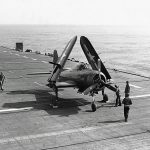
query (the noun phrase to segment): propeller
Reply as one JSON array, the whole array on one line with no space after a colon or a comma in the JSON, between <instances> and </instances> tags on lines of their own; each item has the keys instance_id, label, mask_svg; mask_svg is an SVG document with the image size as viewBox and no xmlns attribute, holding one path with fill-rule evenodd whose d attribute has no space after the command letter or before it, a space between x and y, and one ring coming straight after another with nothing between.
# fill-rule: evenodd
<instances>
[{"instance_id":1,"label":"propeller","mask_svg":"<svg viewBox=\"0 0 150 150\"><path fill-rule=\"evenodd\" d=\"M95 89L97 85L98 87L99 82L100 84L101 78L101 61L102 60L98 59L98 69L99 77L100 81L90 86L83 92L84 94L85 95L86 95L92 91L93 91L94 87Z\"/></svg>"},{"instance_id":2,"label":"propeller","mask_svg":"<svg viewBox=\"0 0 150 150\"><path fill-rule=\"evenodd\" d=\"M112 86L111 85L104 82L101 78L101 61L102 60L98 59L98 69L99 77L99 81L96 83L95 83L87 88L83 93L85 94L83 95L87 95L88 94L96 88L96 86L98 86L100 84L115 92L116 90L116 88Z\"/></svg>"},{"instance_id":3,"label":"propeller","mask_svg":"<svg viewBox=\"0 0 150 150\"><path fill-rule=\"evenodd\" d=\"M102 80L101 79L101 61L102 60L98 59L98 69L99 73L100 83L109 89L115 92L116 90L116 88L112 86L111 85L106 83Z\"/></svg>"}]
</instances>

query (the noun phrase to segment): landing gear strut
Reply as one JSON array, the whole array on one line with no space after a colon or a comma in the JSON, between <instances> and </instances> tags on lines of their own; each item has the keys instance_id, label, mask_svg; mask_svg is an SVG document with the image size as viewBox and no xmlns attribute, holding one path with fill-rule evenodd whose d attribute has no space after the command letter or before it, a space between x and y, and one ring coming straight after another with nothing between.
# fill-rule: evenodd
<instances>
[{"instance_id":1,"label":"landing gear strut","mask_svg":"<svg viewBox=\"0 0 150 150\"><path fill-rule=\"evenodd\" d=\"M104 94L103 98L106 103L108 100L108 95L106 94Z\"/></svg>"},{"instance_id":2,"label":"landing gear strut","mask_svg":"<svg viewBox=\"0 0 150 150\"><path fill-rule=\"evenodd\" d=\"M92 95L93 100L91 104L91 108L93 112L95 112L97 108L96 103L95 105L95 100L94 93L90 94Z\"/></svg>"},{"instance_id":3,"label":"landing gear strut","mask_svg":"<svg viewBox=\"0 0 150 150\"><path fill-rule=\"evenodd\" d=\"M108 96L109 95L105 94L103 96L103 101L106 103L108 100Z\"/></svg>"},{"instance_id":4,"label":"landing gear strut","mask_svg":"<svg viewBox=\"0 0 150 150\"><path fill-rule=\"evenodd\" d=\"M53 88L53 90L55 93L55 97L56 98L52 99L52 107L56 107L58 102L58 89L55 84L54 84L52 88Z\"/></svg>"},{"instance_id":5,"label":"landing gear strut","mask_svg":"<svg viewBox=\"0 0 150 150\"><path fill-rule=\"evenodd\" d=\"M104 93L104 88L102 91L103 100L102 101L106 103L108 100L108 95Z\"/></svg>"}]
</instances>

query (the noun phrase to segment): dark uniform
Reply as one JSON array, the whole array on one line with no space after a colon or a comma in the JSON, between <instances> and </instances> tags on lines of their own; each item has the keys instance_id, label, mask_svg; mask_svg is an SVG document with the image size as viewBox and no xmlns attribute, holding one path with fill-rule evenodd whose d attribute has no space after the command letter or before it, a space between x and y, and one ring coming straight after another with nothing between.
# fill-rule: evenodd
<instances>
[{"instance_id":1,"label":"dark uniform","mask_svg":"<svg viewBox=\"0 0 150 150\"><path fill-rule=\"evenodd\" d=\"M0 89L3 90L3 88L2 88L5 77L1 71L0 76Z\"/></svg>"},{"instance_id":2,"label":"dark uniform","mask_svg":"<svg viewBox=\"0 0 150 150\"><path fill-rule=\"evenodd\" d=\"M114 86L116 87L116 102L115 106L117 107L118 105L121 106L120 91L118 86Z\"/></svg>"},{"instance_id":3,"label":"dark uniform","mask_svg":"<svg viewBox=\"0 0 150 150\"><path fill-rule=\"evenodd\" d=\"M125 96L126 98L126 94L130 94L130 89L129 82L127 80L126 83L125 92Z\"/></svg>"},{"instance_id":4,"label":"dark uniform","mask_svg":"<svg viewBox=\"0 0 150 150\"><path fill-rule=\"evenodd\" d=\"M122 102L124 105L124 112L125 122L129 121L128 120L128 116L130 108L130 105L132 105L132 102L130 98L129 99L129 94L126 94L126 96L123 100Z\"/></svg>"}]
</instances>

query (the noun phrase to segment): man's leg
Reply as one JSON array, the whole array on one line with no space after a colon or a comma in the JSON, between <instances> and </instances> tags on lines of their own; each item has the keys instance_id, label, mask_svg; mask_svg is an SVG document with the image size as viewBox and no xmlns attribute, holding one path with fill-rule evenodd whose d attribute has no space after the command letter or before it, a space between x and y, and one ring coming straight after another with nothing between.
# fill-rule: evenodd
<instances>
[{"instance_id":1,"label":"man's leg","mask_svg":"<svg viewBox=\"0 0 150 150\"><path fill-rule=\"evenodd\" d=\"M117 108L118 104L118 97L117 95L115 107L116 106Z\"/></svg>"},{"instance_id":2,"label":"man's leg","mask_svg":"<svg viewBox=\"0 0 150 150\"><path fill-rule=\"evenodd\" d=\"M125 122L127 122L127 110L125 106L124 108L124 114Z\"/></svg>"},{"instance_id":3,"label":"man's leg","mask_svg":"<svg viewBox=\"0 0 150 150\"><path fill-rule=\"evenodd\" d=\"M131 108L127 107L126 109L127 117L127 122L128 120L129 109Z\"/></svg>"},{"instance_id":4,"label":"man's leg","mask_svg":"<svg viewBox=\"0 0 150 150\"><path fill-rule=\"evenodd\" d=\"M129 121L128 120L129 107L124 107L124 112L125 122Z\"/></svg>"},{"instance_id":5,"label":"man's leg","mask_svg":"<svg viewBox=\"0 0 150 150\"><path fill-rule=\"evenodd\" d=\"M2 86L2 82L0 80L0 89L3 90Z\"/></svg>"},{"instance_id":6,"label":"man's leg","mask_svg":"<svg viewBox=\"0 0 150 150\"><path fill-rule=\"evenodd\" d=\"M119 97L119 106L123 105L121 103L120 95Z\"/></svg>"}]
</instances>

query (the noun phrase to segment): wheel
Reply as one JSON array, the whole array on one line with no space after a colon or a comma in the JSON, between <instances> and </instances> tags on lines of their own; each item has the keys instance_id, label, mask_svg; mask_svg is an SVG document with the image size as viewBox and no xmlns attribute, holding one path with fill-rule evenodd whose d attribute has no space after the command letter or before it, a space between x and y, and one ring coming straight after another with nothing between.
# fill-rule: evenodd
<instances>
[{"instance_id":1,"label":"wheel","mask_svg":"<svg viewBox=\"0 0 150 150\"><path fill-rule=\"evenodd\" d=\"M107 94L104 94L103 97L103 101L106 102L108 101L108 97Z\"/></svg>"},{"instance_id":2,"label":"wheel","mask_svg":"<svg viewBox=\"0 0 150 150\"><path fill-rule=\"evenodd\" d=\"M95 112L97 108L96 109L96 105L93 101L91 104L92 111Z\"/></svg>"}]
</instances>

